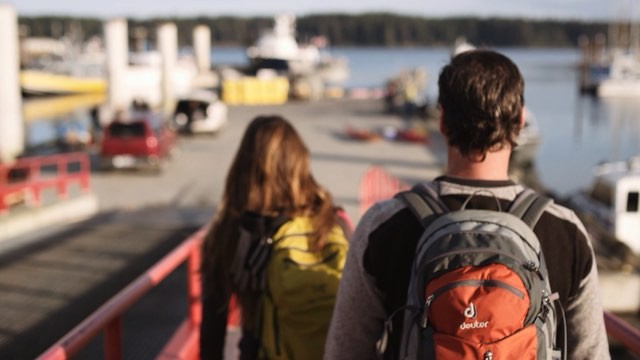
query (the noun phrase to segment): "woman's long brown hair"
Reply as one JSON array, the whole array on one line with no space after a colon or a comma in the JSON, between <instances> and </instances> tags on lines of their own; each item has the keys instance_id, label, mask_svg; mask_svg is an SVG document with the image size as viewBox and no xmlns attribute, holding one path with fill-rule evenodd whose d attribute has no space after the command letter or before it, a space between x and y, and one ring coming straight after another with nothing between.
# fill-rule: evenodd
<instances>
[{"instance_id":1,"label":"woman's long brown hair","mask_svg":"<svg viewBox=\"0 0 640 360\"><path fill-rule=\"evenodd\" d=\"M269 216L283 214L289 216L303 215L312 217L315 231L310 238L310 247L321 248L327 234L336 221L332 198L328 192L316 182L310 170L309 151L298 133L288 121L280 116L258 116L248 125L227 176L224 192L211 228L205 238L203 250L203 266L202 270L205 296L213 296L220 308L226 306L231 294L235 291L231 282L229 271L239 233L239 221L243 212L250 211ZM252 329L255 323L258 296L254 294L242 294L238 294L243 313L243 327Z\"/></svg>"}]
</instances>

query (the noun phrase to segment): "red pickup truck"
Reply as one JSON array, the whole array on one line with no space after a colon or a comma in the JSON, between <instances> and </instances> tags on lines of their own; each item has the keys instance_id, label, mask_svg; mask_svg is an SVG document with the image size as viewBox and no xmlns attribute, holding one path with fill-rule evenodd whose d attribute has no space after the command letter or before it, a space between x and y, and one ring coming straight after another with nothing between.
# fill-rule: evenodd
<instances>
[{"instance_id":1,"label":"red pickup truck","mask_svg":"<svg viewBox=\"0 0 640 360\"><path fill-rule=\"evenodd\" d=\"M129 168L143 168L157 170L161 170L173 151L176 144L176 132L159 118L151 114L144 114L131 119L114 121L104 128L100 150L100 157L102 168L112 169Z\"/></svg>"}]
</instances>

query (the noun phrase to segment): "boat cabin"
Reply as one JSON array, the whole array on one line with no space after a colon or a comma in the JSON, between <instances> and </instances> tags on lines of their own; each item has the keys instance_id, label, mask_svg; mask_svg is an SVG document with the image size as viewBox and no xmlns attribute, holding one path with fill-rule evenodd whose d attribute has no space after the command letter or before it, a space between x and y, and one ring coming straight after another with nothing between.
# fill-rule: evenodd
<instances>
[{"instance_id":1,"label":"boat cabin","mask_svg":"<svg viewBox=\"0 0 640 360\"><path fill-rule=\"evenodd\" d=\"M625 163L619 163L613 168L601 168L594 181L589 193L590 198L608 209L608 219L605 219L615 237L627 244L635 253L640 253L640 158L625 165Z\"/></svg>"}]
</instances>

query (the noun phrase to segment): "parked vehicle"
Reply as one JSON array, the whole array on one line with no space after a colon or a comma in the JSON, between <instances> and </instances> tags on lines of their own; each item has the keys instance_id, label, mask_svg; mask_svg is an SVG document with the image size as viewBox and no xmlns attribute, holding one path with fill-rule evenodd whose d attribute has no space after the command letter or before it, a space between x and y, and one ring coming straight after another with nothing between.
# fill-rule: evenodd
<instances>
[{"instance_id":1,"label":"parked vehicle","mask_svg":"<svg viewBox=\"0 0 640 360\"><path fill-rule=\"evenodd\" d=\"M156 170L161 170L164 164L175 149L176 141L176 135L175 130L156 116L150 113L148 114L138 114L130 119L121 119L115 120L104 129L101 143L100 154L102 168L148 168Z\"/></svg>"},{"instance_id":2,"label":"parked vehicle","mask_svg":"<svg viewBox=\"0 0 640 360\"><path fill-rule=\"evenodd\" d=\"M207 91L199 91L188 96L178 100L174 114L174 122L178 130L183 133L216 133L222 130L226 125L228 121L228 114L227 105L222 102L215 93Z\"/></svg>"}]
</instances>

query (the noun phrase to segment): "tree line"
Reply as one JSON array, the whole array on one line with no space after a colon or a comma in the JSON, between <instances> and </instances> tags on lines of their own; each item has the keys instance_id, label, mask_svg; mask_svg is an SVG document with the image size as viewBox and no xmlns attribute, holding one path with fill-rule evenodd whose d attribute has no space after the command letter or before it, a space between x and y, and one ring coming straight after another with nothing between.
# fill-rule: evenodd
<instances>
[{"instance_id":1,"label":"tree line","mask_svg":"<svg viewBox=\"0 0 640 360\"><path fill-rule=\"evenodd\" d=\"M603 22L589 22L573 20L551 20L516 18L483 18L465 17L431 18L385 13L353 14L319 14L297 17L297 38L302 41L316 35L325 35L332 46L385 46L389 47L428 46L451 46L457 37L462 36L475 45L503 47L515 46L528 47L566 47L577 46L579 37L607 33L608 24ZM155 26L165 22L173 22L177 25L179 46L189 46L192 41L192 29L198 25L207 25L211 30L212 46L247 46L255 42L262 30L272 27L272 17L240 17L228 16L210 17L128 19L129 32L133 29L144 29L151 43L155 40ZM103 19L53 16L23 17L18 18L22 36L58 37L71 33L79 40L85 40L94 36L102 36Z\"/></svg>"}]
</instances>

